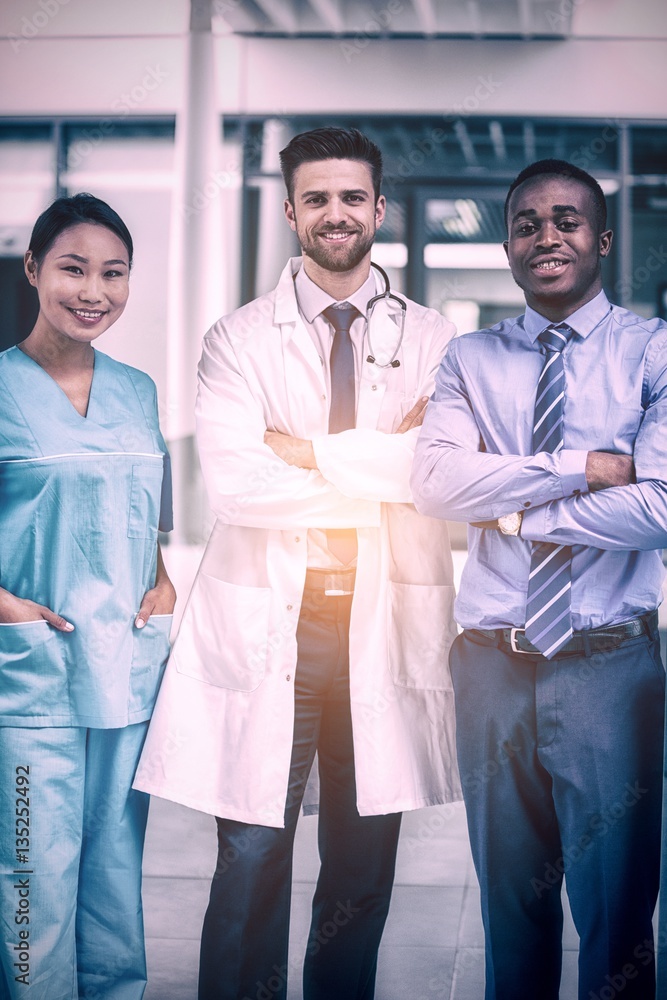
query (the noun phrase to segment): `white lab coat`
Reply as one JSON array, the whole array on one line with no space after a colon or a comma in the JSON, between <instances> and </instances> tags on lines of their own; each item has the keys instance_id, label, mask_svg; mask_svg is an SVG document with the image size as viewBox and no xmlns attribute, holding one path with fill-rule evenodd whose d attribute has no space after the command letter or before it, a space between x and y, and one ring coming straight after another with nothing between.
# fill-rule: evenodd
<instances>
[{"instance_id":1,"label":"white lab coat","mask_svg":"<svg viewBox=\"0 0 667 1000\"><path fill-rule=\"evenodd\" d=\"M399 367L384 369L364 361L361 375L356 429L328 435L328 403L322 363L297 308L293 277L302 262L290 260L276 289L217 322L205 337L197 408L198 444L211 507L217 518L188 602L156 706L135 787L221 817L277 827L283 826L293 735L296 634L306 570L308 528L358 528L358 564L350 627L350 679L358 808L361 815L385 814L448 801L461 797L455 755L453 696L447 655L454 636L452 565L446 523L417 514L410 500L409 477L417 432L391 433L420 396L432 393L436 370L454 327L437 313L409 301ZM266 428L313 441L319 472L286 465L263 441ZM399 330L380 304L371 334L376 357L393 353Z\"/></svg>"}]
</instances>

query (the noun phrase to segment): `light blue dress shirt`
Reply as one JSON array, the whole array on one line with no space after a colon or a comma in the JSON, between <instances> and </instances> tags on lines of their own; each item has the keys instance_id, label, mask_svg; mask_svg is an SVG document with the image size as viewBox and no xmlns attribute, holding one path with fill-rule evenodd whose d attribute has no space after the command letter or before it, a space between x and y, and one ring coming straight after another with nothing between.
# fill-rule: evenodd
<instances>
[{"instance_id":1,"label":"light blue dress shirt","mask_svg":"<svg viewBox=\"0 0 667 1000\"><path fill-rule=\"evenodd\" d=\"M572 618L575 631L623 621L659 606L663 571L660 549L667 544L667 322L646 319L609 303L603 291L565 320L575 332L563 353L566 383L563 448L559 453L530 455L536 387L545 356L537 338L550 322L529 307L524 315L452 340L443 359L416 451L412 482L417 509L423 514L458 521L481 521L519 510L525 512L520 537L506 536L495 530L468 528L469 553L456 605L456 620L464 627L523 627L532 540L573 545ZM634 456L637 484L588 493L585 466L587 451L605 451Z\"/></svg>"}]
</instances>

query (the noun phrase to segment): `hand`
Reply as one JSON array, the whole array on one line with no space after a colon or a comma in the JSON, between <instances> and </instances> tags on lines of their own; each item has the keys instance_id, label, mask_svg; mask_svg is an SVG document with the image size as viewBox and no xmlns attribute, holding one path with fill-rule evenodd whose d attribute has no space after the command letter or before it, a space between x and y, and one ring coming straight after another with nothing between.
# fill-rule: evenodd
<instances>
[{"instance_id":1,"label":"hand","mask_svg":"<svg viewBox=\"0 0 667 1000\"><path fill-rule=\"evenodd\" d=\"M422 426L429 397L423 395L401 421L395 433L404 433L414 427Z\"/></svg>"},{"instance_id":2,"label":"hand","mask_svg":"<svg viewBox=\"0 0 667 1000\"><path fill-rule=\"evenodd\" d=\"M636 481L634 462L631 456L602 452L588 452L586 461L585 474L590 491L597 491L613 487L626 486Z\"/></svg>"},{"instance_id":3,"label":"hand","mask_svg":"<svg viewBox=\"0 0 667 1000\"><path fill-rule=\"evenodd\" d=\"M155 587L145 593L140 609L135 619L135 626L142 629L152 614L160 615L173 613L176 600L176 592L169 578L165 576Z\"/></svg>"},{"instance_id":4,"label":"hand","mask_svg":"<svg viewBox=\"0 0 667 1000\"><path fill-rule=\"evenodd\" d=\"M318 469L311 440L302 439L278 432L267 430L264 435L264 441L274 452L278 457L288 464L305 469Z\"/></svg>"},{"instance_id":5,"label":"hand","mask_svg":"<svg viewBox=\"0 0 667 1000\"><path fill-rule=\"evenodd\" d=\"M74 625L48 608L30 600L18 598L0 587L0 623L7 624L14 624L44 620L58 631L69 632L74 631Z\"/></svg>"}]
</instances>

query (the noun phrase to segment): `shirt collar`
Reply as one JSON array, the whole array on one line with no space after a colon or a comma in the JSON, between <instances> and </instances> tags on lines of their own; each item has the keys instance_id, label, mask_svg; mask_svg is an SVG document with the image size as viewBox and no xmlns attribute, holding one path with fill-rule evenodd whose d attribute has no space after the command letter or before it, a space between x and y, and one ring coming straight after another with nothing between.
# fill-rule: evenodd
<instances>
[{"instance_id":1,"label":"shirt collar","mask_svg":"<svg viewBox=\"0 0 667 1000\"><path fill-rule=\"evenodd\" d=\"M571 327L574 332L583 338L587 337L602 321L612 308L605 294L602 289L597 295L569 316L563 318L562 322ZM553 323L527 305L524 317L524 328L531 342L534 344L540 334Z\"/></svg>"},{"instance_id":2,"label":"shirt collar","mask_svg":"<svg viewBox=\"0 0 667 1000\"><path fill-rule=\"evenodd\" d=\"M295 290L301 312L308 323L312 324L316 317L326 308L339 301L345 301L356 307L363 317L366 313L367 302L376 294L374 274L371 272L360 288L351 295L342 300L336 300L311 280L302 265L295 277Z\"/></svg>"}]
</instances>

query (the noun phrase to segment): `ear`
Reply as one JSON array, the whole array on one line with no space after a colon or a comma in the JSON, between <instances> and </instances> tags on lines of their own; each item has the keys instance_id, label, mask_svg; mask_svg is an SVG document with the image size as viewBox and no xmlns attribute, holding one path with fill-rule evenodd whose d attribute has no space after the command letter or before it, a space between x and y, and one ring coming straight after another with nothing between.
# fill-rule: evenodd
<instances>
[{"instance_id":1,"label":"ear","mask_svg":"<svg viewBox=\"0 0 667 1000\"><path fill-rule=\"evenodd\" d=\"M509 241L505 240L502 244L504 250L509 262Z\"/></svg>"},{"instance_id":2,"label":"ear","mask_svg":"<svg viewBox=\"0 0 667 1000\"><path fill-rule=\"evenodd\" d=\"M286 198L283 205L285 216L292 230L296 232L296 219L294 209L292 204L288 198Z\"/></svg>"},{"instance_id":3,"label":"ear","mask_svg":"<svg viewBox=\"0 0 667 1000\"><path fill-rule=\"evenodd\" d=\"M37 263L33 256L32 251L28 249L24 256L24 271L30 283L34 286L36 286L37 280L37 271L38 273Z\"/></svg>"},{"instance_id":4,"label":"ear","mask_svg":"<svg viewBox=\"0 0 667 1000\"><path fill-rule=\"evenodd\" d=\"M378 228L381 226L385 218L386 212L386 199L384 195L380 195L376 203L375 210L375 223Z\"/></svg>"},{"instance_id":5,"label":"ear","mask_svg":"<svg viewBox=\"0 0 667 1000\"><path fill-rule=\"evenodd\" d=\"M606 230L599 235L599 251L601 257L606 257L609 253L611 248L613 236L613 230Z\"/></svg>"}]
</instances>

